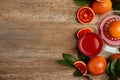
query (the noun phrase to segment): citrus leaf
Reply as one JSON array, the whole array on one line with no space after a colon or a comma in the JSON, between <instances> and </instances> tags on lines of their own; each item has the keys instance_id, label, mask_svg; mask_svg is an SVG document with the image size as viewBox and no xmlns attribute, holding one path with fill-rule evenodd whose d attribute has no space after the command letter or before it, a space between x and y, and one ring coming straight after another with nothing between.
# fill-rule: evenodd
<instances>
[{"instance_id":1,"label":"citrus leaf","mask_svg":"<svg viewBox=\"0 0 120 80\"><path fill-rule=\"evenodd\" d=\"M120 0L111 0L112 2L113 11L114 10L120 10Z\"/></svg>"},{"instance_id":2,"label":"citrus leaf","mask_svg":"<svg viewBox=\"0 0 120 80\"><path fill-rule=\"evenodd\" d=\"M84 55L79 51L78 54L78 58L82 61L86 63L88 63L88 62L90 58L89 57Z\"/></svg>"},{"instance_id":3,"label":"citrus leaf","mask_svg":"<svg viewBox=\"0 0 120 80\"><path fill-rule=\"evenodd\" d=\"M78 77L82 76L81 72L77 70L72 74L75 76L80 76Z\"/></svg>"},{"instance_id":4,"label":"citrus leaf","mask_svg":"<svg viewBox=\"0 0 120 80\"><path fill-rule=\"evenodd\" d=\"M110 69L111 62L112 61L108 62L106 69L106 72L108 76L111 76L112 75Z\"/></svg>"},{"instance_id":5,"label":"citrus leaf","mask_svg":"<svg viewBox=\"0 0 120 80\"><path fill-rule=\"evenodd\" d=\"M89 3L89 0L73 0L75 4L81 6L85 5Z\"/></svg>"},{"instance_id":6,"label":"citrus leaf","mask_svg":"<svg viewBox=\"0 0 120 80\"><path fill-rule=\"evenodd\" d=\"M118 58L114 59L111 63L110 68L110 70L112 74L112 76L116 77L115 68L116 65L119 59Z\"/></svg>"},{"instance_id":7,"label":"citrus leaf","mask_svg":"<svg viewBox=\"0 0 120 80\"><path fill-rule=\"evenodd\" d=\"M63 57L70 65L74 65L74 62L77 61L77 58L71 55L72 54L67 54L63 53Z\"/></svg>"},{"instance_id":8,"label":"citrus leaf","mask_svg":"<svg viewBox=\"0 0 120 80\"><path fill-rule=\"evenodd\" d=\"M117 77L111 77L113 76L109 77L109 79L107 80L117 80Z\"/></svg>"},{"instance_id":9,"label":"citrus leaf","mask_svg":"<svg viewBox=\"0 0 120 80\"><path fill-rule=\"evenodd\" d=\"M73 67L73 65L71 65L65 60L57 60L58 63L68 66Z\"/></svg>"},{"instance_id":10,"label":"citrus leaf","mask_svg":"<svg viewBox=\"0 0 120 80\"><path fill-rule=\"evenodd\" d=\"M92 79L91 79L89 75L87 75L84 77L88 80L94 80Z\"/></svg>"},{"instance_id":11,"label":"citrus leaf","mask_svg":"<svg viewBox=\"0 0 120 80\"><path fill-rule=\"evenodd\" d=\"M116 75L120 77L120 59L119 59L115 67L115 71Z\"/></svg>"}]
</instances>

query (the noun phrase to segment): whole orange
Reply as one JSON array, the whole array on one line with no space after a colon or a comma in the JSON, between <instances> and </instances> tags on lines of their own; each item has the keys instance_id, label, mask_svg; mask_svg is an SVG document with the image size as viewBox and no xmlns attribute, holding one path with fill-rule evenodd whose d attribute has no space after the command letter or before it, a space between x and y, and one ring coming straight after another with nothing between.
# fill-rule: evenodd
<instances>
[{"instance_id":1,"label":"whole orange","mask_svg":"<svg viewBox=\"0 0 120 80\"><path fill-rule=\"evenodd\" d=\"M94 0L92 3L92 7L93 11L97 14L103 14L111 10L112 6L112 4L111 0L106 0L102 2L100 2L96 0Z\"/></svg>"},{"instance_id":2,"label":"whole orange","mask_svg":"<svg viewBox=\"0 0 120 80\"><path fill-rule=\"evenodd\" d=\"M120 60L120 53L116 53L110 56L110 61L112 61L117 58L119 58Z\"/></svg>"},{"instance_id":3,"label":"whole orange","mask_svg":"<svg viewBox=\"0 0 120 80\"><path fill-rule=\"evenodd\" d=\"M92 58L91 58L88 63L87 66L88 71L92 74L95 75L99 75L105 72L106 68L107 62L105 58L101 56L96 56Z\"/></svg>"},{"instance_id":4,"label":"whole orange","mask_svg":"<svg viewBox=\"0 0 120 80\"><path fill-rule=\"evenodd\" d=\"M108 28L108 32L110 36L116 38L120 38L120 21L116 21L112 22Z\"/></svg>"}]
</instances>

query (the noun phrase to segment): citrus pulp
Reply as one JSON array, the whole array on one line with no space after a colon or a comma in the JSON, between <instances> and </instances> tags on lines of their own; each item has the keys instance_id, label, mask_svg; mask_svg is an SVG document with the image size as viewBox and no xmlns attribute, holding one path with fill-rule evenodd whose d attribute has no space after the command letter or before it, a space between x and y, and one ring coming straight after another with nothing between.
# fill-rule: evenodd
<instances>
[{"instance_id":1,"label":"citrus pulp","mask_svg":"<svg viewBox=\"0 0 120 80\"><path fill-rule=\"evenodd\" d=\"M88 33L93 32L91 28L85 27L87 28L84 28L80 29L77 33L77 38L79 39L83 37L83 35L87 34Z\"/></svg>"},{"instance_id":2,"label":"citrus pulp","mask_svg":"<svg viewBox=\"0 0 120 80\"><path fill-rule=\"evenodd\" d=\"M77 18L80 23L85 24L89 23L94 19L95 15L94 11L89 7L82 7L78 10L77 14Z\"/></svg>"},{"instance_id":3,"label":"citrus pulp","mask_svg":"<svg viewBox=\"0 0 120 80\"><path fill-rule=\"evenodd\" d=\"M85 76L87 73L87 68L86 64L82 61L76 61L75 63L74 61L74 66L80 71L83 76Z\"/></svg>"}]
</instances>

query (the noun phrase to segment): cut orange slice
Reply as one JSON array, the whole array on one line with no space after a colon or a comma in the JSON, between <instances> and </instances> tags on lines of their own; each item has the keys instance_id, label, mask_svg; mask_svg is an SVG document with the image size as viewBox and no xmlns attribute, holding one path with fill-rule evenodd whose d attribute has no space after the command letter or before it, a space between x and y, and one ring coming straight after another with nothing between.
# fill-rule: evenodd
<instances>
[{"instance_id":1,"label":"cut orange slice","mask_svg":"<svg viewBox=\"0 0 120 80\"><path fill-rule=\"evenodd\" d=\"M85 28L80 29L77 33L77 37L78 39L82 38L85 34L93 32L94 31L90 28L87 27Z\"/></svg>"},{"instance_id":2,"label":"cut orange slice","mask_svg":"<svg viewBox=\"0 0 120 80\"><path fill-rule=\"evenodd\" d=\"M74 61L74 66L80 71L83 76L85 76L87 73L87 68L86 64L82 61L76 61L75 63Z\"/></svg>"},{"instance_id":3,"label":"cut orange slice","mask_svg":"<svg viewBox=\"0 0 120 80\"><path fill-rule=\"evenodd\" d=\"M85 24L89 23L94 19L95 15L94 11L89 7L82 7L78 10L77 14L77 18L80 23Z\"/></svg>"}]
</instances>

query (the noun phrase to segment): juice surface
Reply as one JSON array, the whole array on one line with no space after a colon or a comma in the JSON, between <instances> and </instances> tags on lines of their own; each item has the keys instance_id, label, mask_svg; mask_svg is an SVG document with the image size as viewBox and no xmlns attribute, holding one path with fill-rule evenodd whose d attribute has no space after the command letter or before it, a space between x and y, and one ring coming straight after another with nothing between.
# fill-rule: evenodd
<instances>
[{"instance_id":1,"label":"juice surface","mask_svg":"<svg viewBox=\"0 0 120 80\"><path fill-rule=\"evenodd\" d=\"M94 56L100 53L101 50L103 45L102 40L97 34L93 33L88 33L90 34L87 34L80 39L78 45L81 52L83 52L84 55L89 56Z\"/></svg>"}]
</instances>

